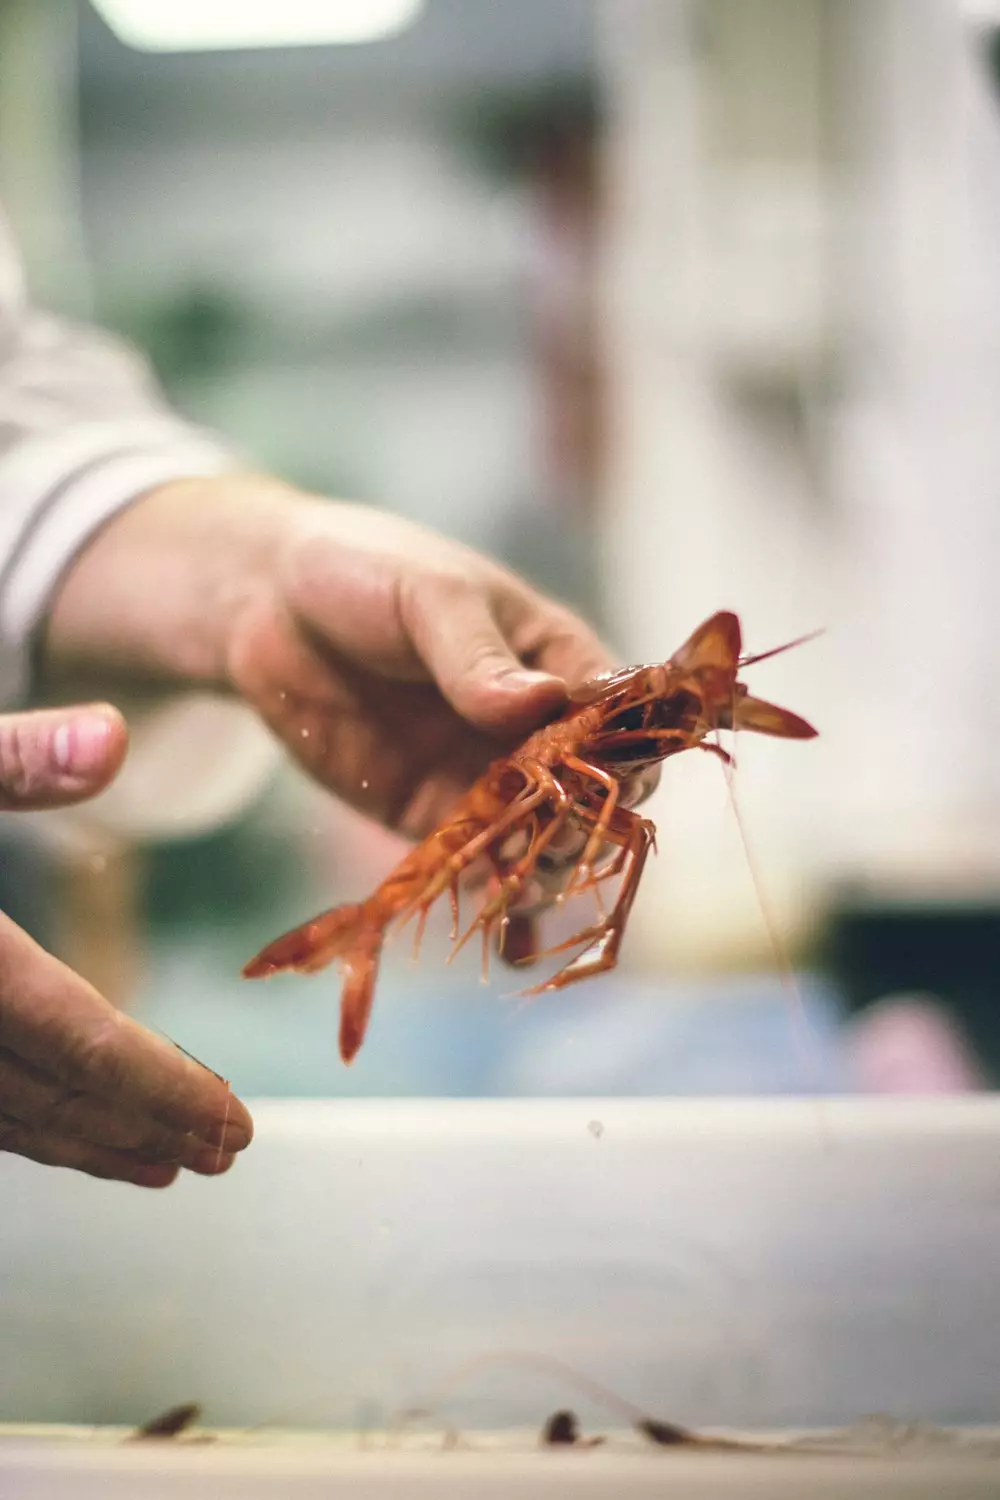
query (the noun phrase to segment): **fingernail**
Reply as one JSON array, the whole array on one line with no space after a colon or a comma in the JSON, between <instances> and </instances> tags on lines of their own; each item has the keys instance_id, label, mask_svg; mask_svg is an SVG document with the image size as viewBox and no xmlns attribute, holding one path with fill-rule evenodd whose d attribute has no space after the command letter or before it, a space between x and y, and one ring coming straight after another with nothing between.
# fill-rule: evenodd
<instances>
[{"instance_id":1,"label":"fingernail","mask_svg":"<svg viewBox=\"0 0 1000 1500\"><path fill-rule=\"evenodd\" d=\"M110 720L102 714L82 714L60 724L53 733L52 752L56 765L61 772L83 779L101 769L105 762L111 730Z\"/></svg>"},{"instance_id":2,"label":"fingernail","mask_svg":"<svg viewBox=\"0 0 1000 1500\"><path fill-rule=\"evenodd\" d=\"M565 691L565 685L562 680L550 673L526 669L513 669L501 675L499 679L504 686L512 688L519 692L536 689L540 686L544 686L550 689L555 687L561 691Z\"/></svg>"}]
</instances>

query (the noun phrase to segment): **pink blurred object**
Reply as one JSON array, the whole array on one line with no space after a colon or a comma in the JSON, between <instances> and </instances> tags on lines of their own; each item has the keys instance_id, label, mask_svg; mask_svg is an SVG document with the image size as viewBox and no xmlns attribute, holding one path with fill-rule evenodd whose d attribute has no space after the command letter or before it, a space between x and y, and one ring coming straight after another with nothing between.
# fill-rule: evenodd
<instances>
[{"instance_id":1,"label":"pink blurred object","mask_svg":"<svg viewBox=\"0 0 1000 1500\"><path fill-rule=\"evenodd\" d=\"M880 1094L961 1094L981 1091L986 1087L963 1033L933 996L902 995L886 997L860 1017L850 1029L847 1046L861 1092Z\"/></svg>"}]
</instances>

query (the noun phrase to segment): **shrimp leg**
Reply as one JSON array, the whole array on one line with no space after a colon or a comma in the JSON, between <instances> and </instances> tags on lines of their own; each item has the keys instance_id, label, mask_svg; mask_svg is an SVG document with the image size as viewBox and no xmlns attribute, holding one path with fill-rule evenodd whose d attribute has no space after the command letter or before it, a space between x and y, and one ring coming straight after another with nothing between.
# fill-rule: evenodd
<instances>
[{"instance_id":1,"label":"shrimp leg","mask_svg":"<svg viewBox=\"0 0 1000 1500\"><path fill-rule=\"evenodd\" d=\"M397 921L404 924L415 911L426 913L437 898L447 889L453 889L456 881L495 841L552 797L549 783L557 785L547 768L538 763L524 760L520 765L527 784L495 820L444 859L437 872L423 887L420 893L398 912Z\"/></svg>"},{"instance_id":2,"label":"shrimp leg","mask_svg":"<svg viewBox=\"0 0 1000 1500\"><path fill-rule=\"evenodd\" d=\"M653 845L654 824L630 812L619 810L607 830L607 836L623 844L627 867L616 903L606 919L549 950L548 954L558 953L581 944L586 944L585 949L548 980L521 993L527 997L565 987L572 983L612 969L616 966L629 915L636 896L646 860Z\"/></svg>"},{"instance_id":3,"label":"shrimp leg","mask_svg":"<svg viewBox=\"0 0 1000 1500\"><path fill-rule=\"evenodd\" d=\"M614 777L597 767L571 756L567 756L565 762L567 767L601 784L606 794L603 805L576 869L566 887L564 895L570 894L577 886L584 888L593 883L593 863L606 839L606 832L614 816L621 784ZM603 920L603 908L595 885L599 911Z\"/></svg>"},{"instance_id":4,"label":"shrimp leg","mask_svg":"<svg viewBox=\"0 0 1000 1500\"><path fill-rule=\"evenodd\" d=\"M547 767L539 765L536 771L540 786L555 805L555 811L548 824L534 836L525 854L506 872L498 875L498 888L495 894L485 902L476 918L453 948L448 960L449 964L477 930L483 928L485 942L497 917L505 925L508 919L506 913L511 900L516 898L533 871L544 848L561 832L573 810L572 800Z\"/></svg>"}]
</instances>

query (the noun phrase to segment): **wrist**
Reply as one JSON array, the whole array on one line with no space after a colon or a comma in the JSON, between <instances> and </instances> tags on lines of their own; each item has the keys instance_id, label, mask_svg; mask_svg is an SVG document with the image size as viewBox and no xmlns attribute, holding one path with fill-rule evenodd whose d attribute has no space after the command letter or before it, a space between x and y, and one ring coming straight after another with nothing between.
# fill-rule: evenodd
<instances>
[{"instance_id":1,"label":"wrist","mask_svg":"<svg viewBox=\"0 0 1000 1500\"><path fill-rule=\"evenodd\" d=\"M40 669L48 680L98 673L218 691L228 690L228 645L233 623L247 605L273 588L282 550L297 529L289 513L316 504L277 481L248 473L173 480L137 499L96 534L65 575L53 599L40 644Z\"/></svg>"}]
</instances>

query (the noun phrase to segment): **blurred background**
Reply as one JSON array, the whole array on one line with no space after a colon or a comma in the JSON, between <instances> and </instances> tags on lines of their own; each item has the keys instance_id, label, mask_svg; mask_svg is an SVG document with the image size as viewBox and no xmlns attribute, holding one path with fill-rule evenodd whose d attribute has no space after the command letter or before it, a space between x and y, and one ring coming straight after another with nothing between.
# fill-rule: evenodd
<instances>
[{"instance_id":1,"label":"blurred background","mask_svg":"<svg viewBox=\"0 0 1000 1500\"><path fill-rule=\"evenodd\" d=\"M0 0L0 189L40 304L110 329L144 349L176 407L235 443L254 464L314 490L402 513L492 553L593 618L625 662L663 660L715 608L736 608L754 652L824 626L822 639L753 670L754 689L812 718L822 737L812 745L742 744L737 791L766 917L719 766L707 755L671 762L649 810L661 831L615 975L521 1006L509 970L481 986L475 953L445 969L444 912L414 966L404 937L386 957L370 1039L350 1072L336 1058L338 974L246 985L240 966L278 931L375 884L401 846L280 766L244 805L138 835L65 816L3 823L0 905L130 1012L163 1031L251 1095L751 1094L994 1089L1000 1079L1000 629L1000 51L1000 6L933 0L432 0L385 9L386 34L340 44L295 45L138 47L129 14L159 25L192 9L166 0ZM213 751L196 714L164 777ZM795 964L796 984L783 980L771 928Z\"/></svg>"}]
</instances>

